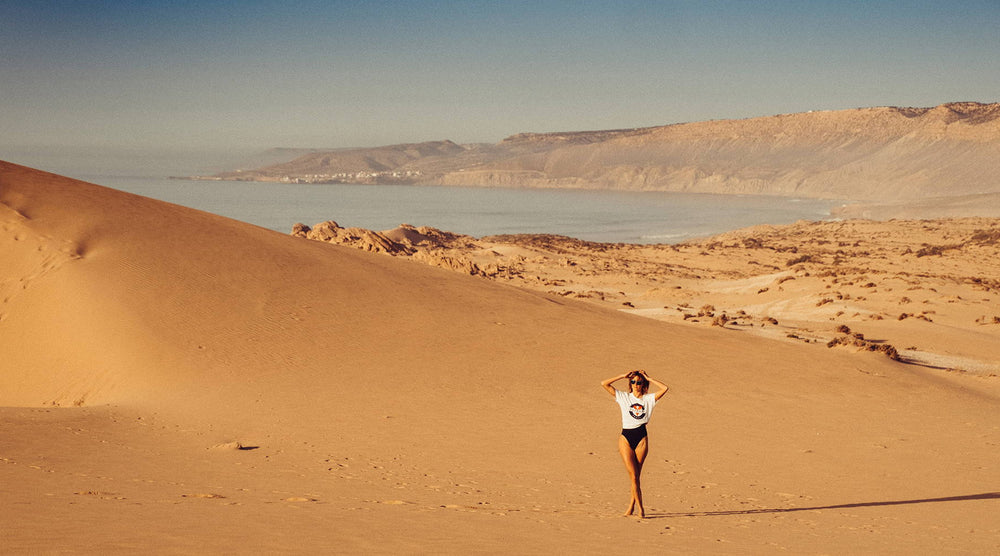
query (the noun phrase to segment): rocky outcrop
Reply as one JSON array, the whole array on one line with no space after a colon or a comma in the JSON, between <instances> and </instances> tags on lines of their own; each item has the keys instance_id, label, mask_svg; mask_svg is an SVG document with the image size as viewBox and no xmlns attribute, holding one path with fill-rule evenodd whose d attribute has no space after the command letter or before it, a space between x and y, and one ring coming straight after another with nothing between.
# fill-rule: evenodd
<instances>
[{"instance_id":1,"label":"rocky outcrop","mask_svg":"<svg viewBox=\"0 0 1000 556\"><path fill-rule=\"evenodd\" d=\"M359 228L343 228L333 221L326 221L311 228L303 223L294 224L291 235L321 242L349 246L366 251L410 258L431 265L472 275L490 276L502 272L494 265L485 271L470 259L460 254L463 250L476 247L475 240L471 237L427 227L415 227L407 224L403 224L392 230L380 232Z\"/></svg>"},{"instance_id":2,"label":"rocky outcrop","mask_svg":"<svg viewBox=\"0 0 1000 556\"><path fill-rule=\"evenodd\" d=\"M415 250L392 240L382 233L361 228L343 228L333 221L327 221L317 225L313 228L300 223L293 225L292 235L323 242L354 247L366 251L378 253L412 255Z\"/></svg>"}]
</instances>

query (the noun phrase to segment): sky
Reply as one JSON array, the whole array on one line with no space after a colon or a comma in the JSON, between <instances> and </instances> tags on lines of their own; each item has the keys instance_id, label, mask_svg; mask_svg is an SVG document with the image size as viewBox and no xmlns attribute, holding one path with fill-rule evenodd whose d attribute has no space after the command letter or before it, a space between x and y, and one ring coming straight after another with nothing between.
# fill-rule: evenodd
<instances>
[{"instance_id":1,"label":"sky","mask_svg":"<svg viewBox=\"0 0 1000 556\"><path fill-rule=\"evenodd\" d=\"M931 106L954 101L1000 102L1000 0L887 1L711 1L378 1L90 1L0 0L0 151L39 147L123 147L141 149L174 149L371 146L448 139L461 143L496 142L514 133L632 128L695 121L874 106Z\"/></svg>"}]
</instances>

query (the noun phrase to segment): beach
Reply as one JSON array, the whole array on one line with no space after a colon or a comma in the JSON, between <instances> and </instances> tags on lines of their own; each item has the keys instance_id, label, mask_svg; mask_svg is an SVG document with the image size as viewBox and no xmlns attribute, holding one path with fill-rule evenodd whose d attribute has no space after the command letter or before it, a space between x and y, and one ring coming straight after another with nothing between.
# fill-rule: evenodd
<instances>
[{"instance_id":1,"label":"beach","mask_svg":"<svg viewBox=\"0 0 1000 556\"><path fill-rule=\"evenodd\" d=\"M997 219L811 222L746 229L671 246L590 243L557 236L466 237L410 227L373 234L311 223L289 234L0 161L0 353L2 546L13 553L127 553L310 552L357 553L619 553L641 543L674 553L992 553L1000 549L1000 469L995 461L1000 439L1000 278ZM636 367L671 386L650 425L650 454L642 475L647 519L623 518L629 484L617 450L618 410L599 382Z\"/></svg>"}]
</instances>

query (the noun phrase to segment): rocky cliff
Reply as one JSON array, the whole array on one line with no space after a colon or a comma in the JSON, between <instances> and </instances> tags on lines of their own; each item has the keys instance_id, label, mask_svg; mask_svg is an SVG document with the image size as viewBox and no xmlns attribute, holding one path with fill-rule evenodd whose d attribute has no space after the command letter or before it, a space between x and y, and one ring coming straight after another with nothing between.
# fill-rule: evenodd
<instances>
[{"instance_id":1,"label":"rocky cliff","mask_svg":"<svg viewBox=\"0 0 1000 556\"><path fill-rule=\"evenodd\" d=\"M1000 104L957 103L929 109L878 108L793 114L741 120L710 121L653 128L592 143L561 146L548 151L516 156L441 176L440 184L652 190L738 194L762 194L829 198L890 200L1000 192Z\"/></svg>"},{"instance_id":2,"label":"rocky cliff","mask_svg":"<svg viewBox=\"0 0 1000 556\"><path fill-rule=\"evenodd\" d=\"M886 201L1000 193L1000 104L949 103L933 108L885 107L789 114L739 120L719 120L647 128L585 132L519 134L490 145L458 145L450 141L312 153L285 164L219 177L233 179L337 181L377 183L389 181L448 185L606 189L773 195Z\"/></svg>"}]
</instances>

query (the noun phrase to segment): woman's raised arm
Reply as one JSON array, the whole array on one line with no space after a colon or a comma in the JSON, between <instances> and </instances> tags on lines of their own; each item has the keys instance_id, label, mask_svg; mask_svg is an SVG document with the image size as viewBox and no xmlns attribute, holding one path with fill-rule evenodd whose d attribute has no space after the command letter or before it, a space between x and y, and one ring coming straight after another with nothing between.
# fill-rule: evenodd
<instances>
[{"instance_id":1,"label":"woman's raised arm","mask_svg":"<svg viewBox=\"0 0 1000 556\"><path fill-rule=\"evenodd\" d=\"M601 384L604 389L611 395L615 395L615 389L611 385L618 380L625 378L629 375L626 373L604 380Z\"/></svg>"},{"instance_id":2,"label":"woman's raised arm","mask_svg":"<svg viewBox=\"0 0 1000 556\"><path fill-rule=\"evenodd\" d=\"M645 371L641 371L644 377L652 384L661 389L654 394L656 401L659 401L669 390L669 386L659 381L648 376Z\"/></svg>"}]
</instances>

